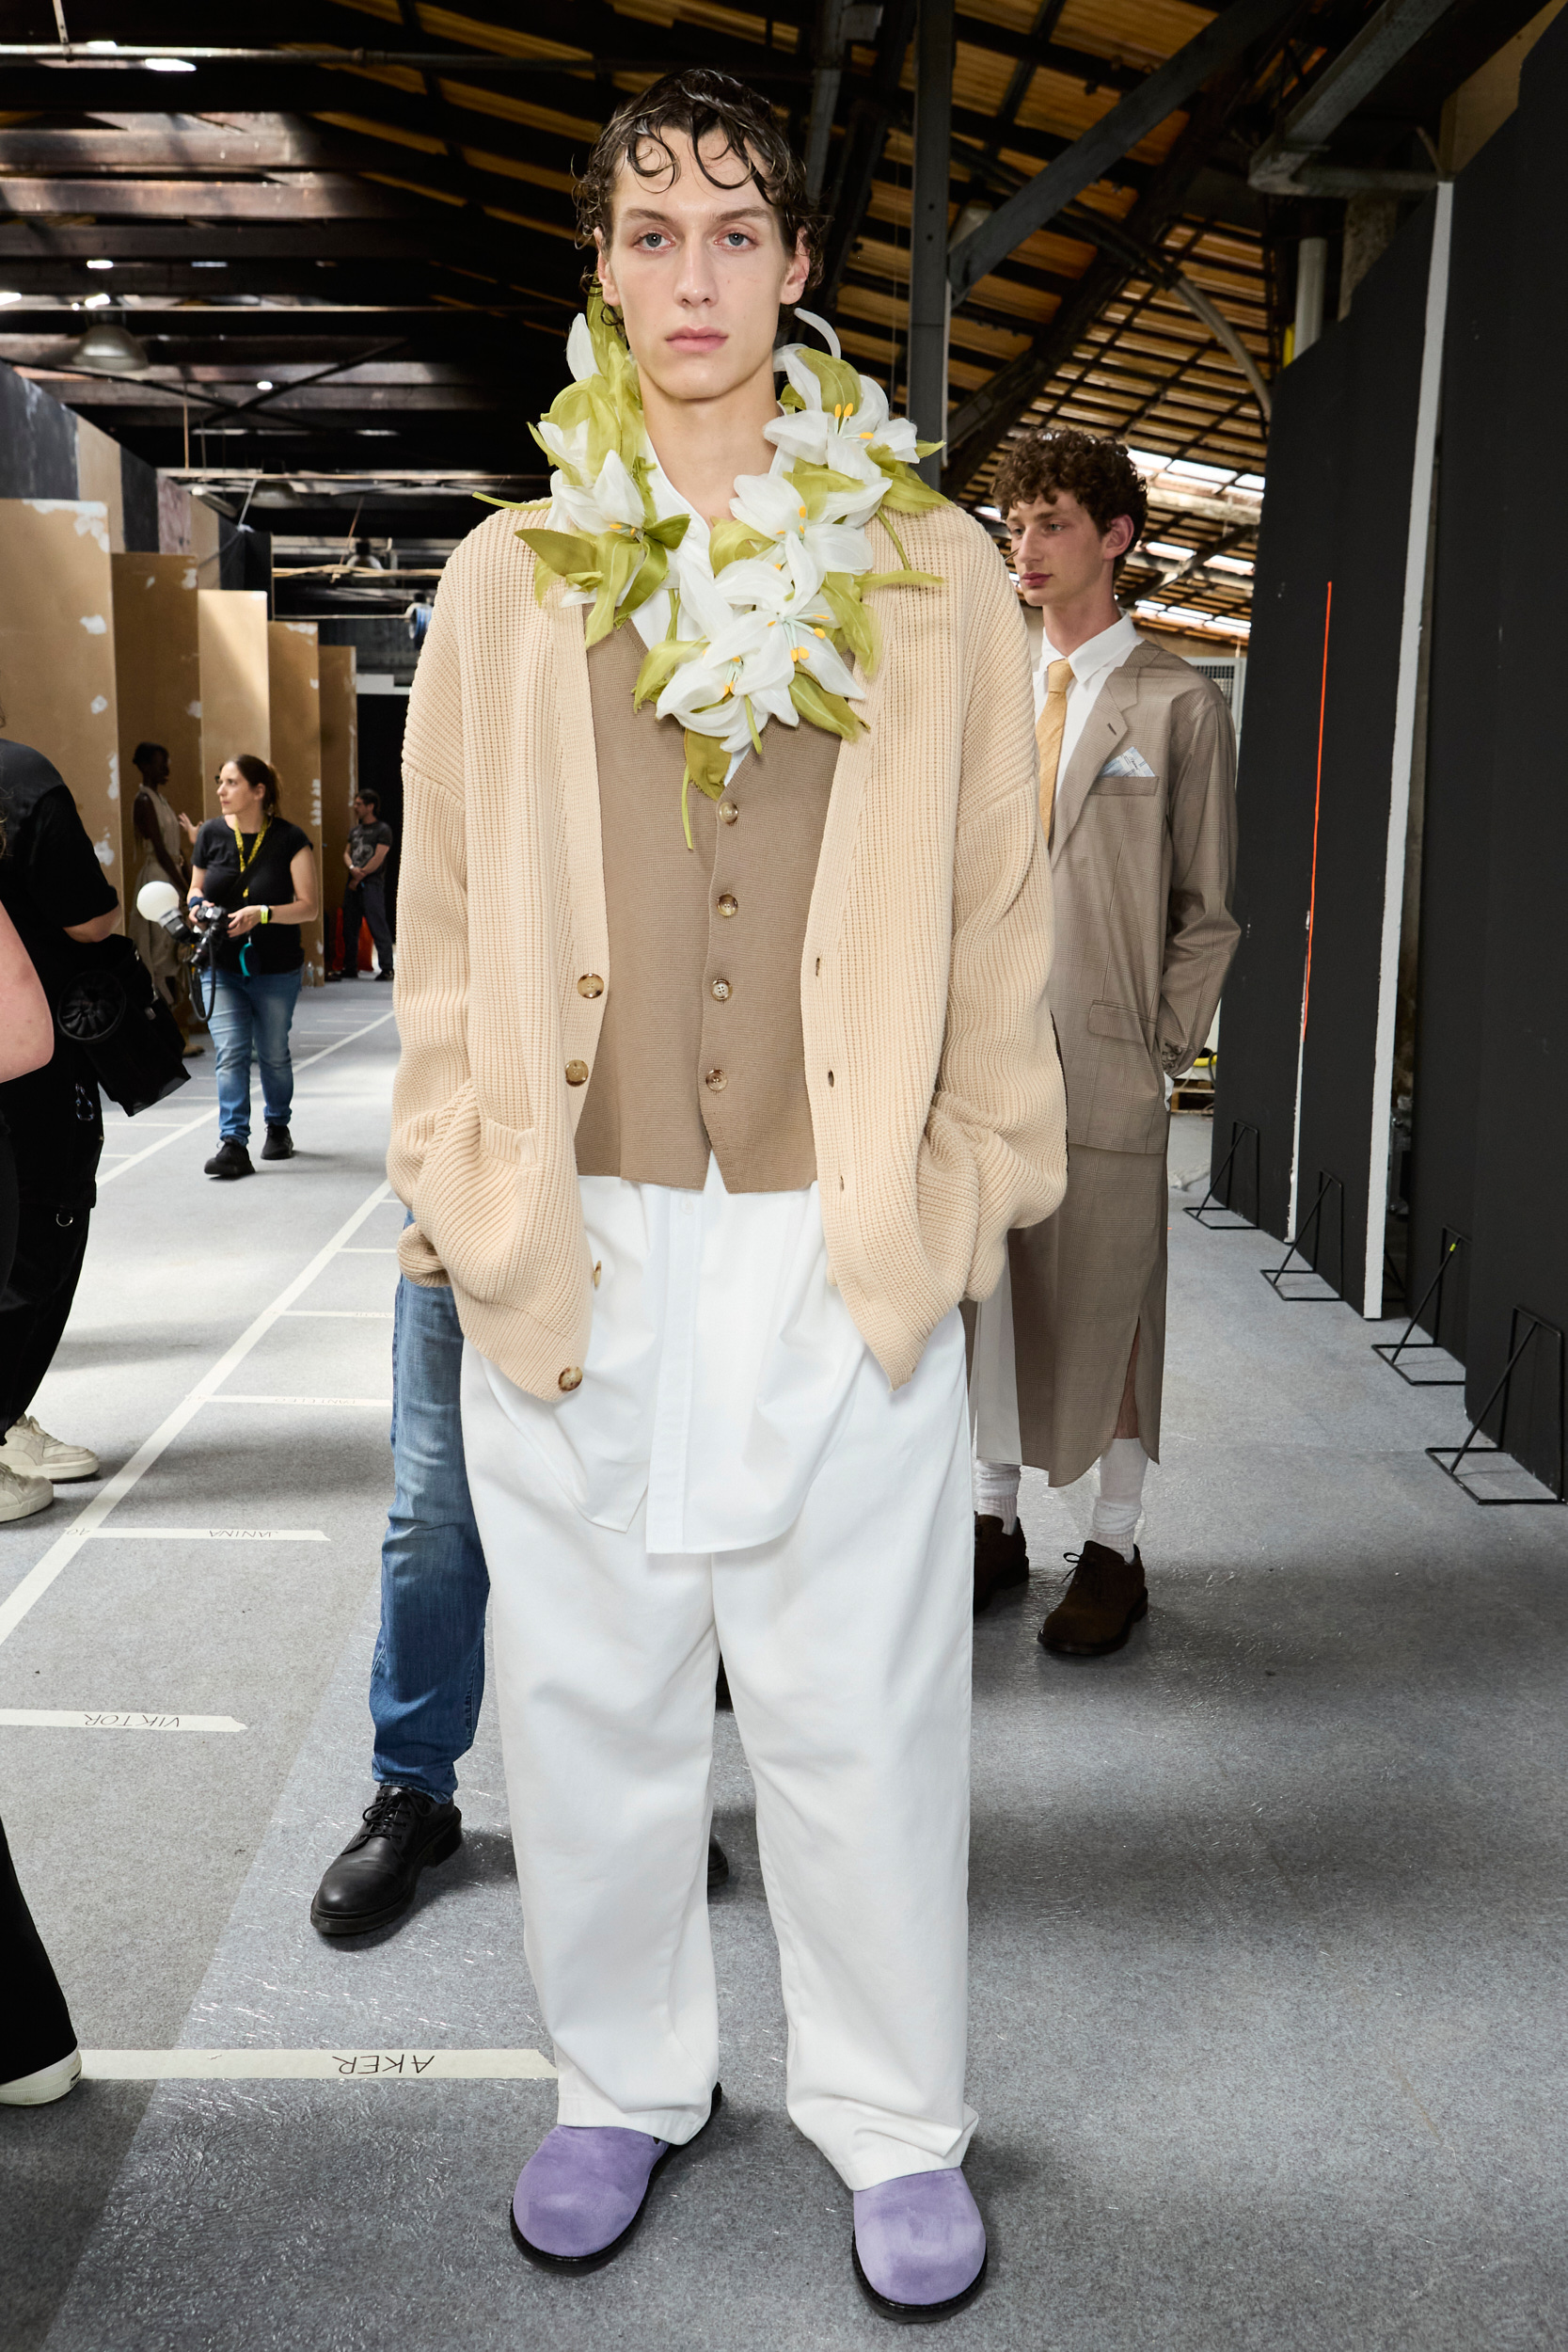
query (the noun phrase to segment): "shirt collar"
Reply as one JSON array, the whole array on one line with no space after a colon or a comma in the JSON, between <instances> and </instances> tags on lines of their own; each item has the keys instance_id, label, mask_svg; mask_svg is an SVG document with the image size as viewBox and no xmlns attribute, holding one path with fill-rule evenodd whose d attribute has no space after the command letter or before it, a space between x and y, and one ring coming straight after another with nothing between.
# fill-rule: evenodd
<instances>
[{"instance_id":1,"label":"shirt collar","mask_svg":"<svg viewBox=\"0 0 1568 2352\"><path fill-rule=\"evenodd\" d=\"M1110 627L1081 645L1069 658L1076 684L1085 684L1120 663L1134 650L1139 641L1135 627L1130 616L1123 614ZM1052 644L1043 626L1041 639L1041 668L1062 658Z\"/></svg>"},{"instance_id":2,"label":"shirt collar","mask_svg":"<svg viewBox=\"0 0 1568 2352\"><path fill-rule=\"evenodd\" d=\"M650 440L648 446L651 468L649 482L657 516L661 520L684 514L689 518L688 531L681 550L689 558L699 553L705 563L708 558L710 532L708 523L677 490L665 473ZM768 473L776 475L788 460L784 450L775 447Z\"/></svg>"}]
</instances>

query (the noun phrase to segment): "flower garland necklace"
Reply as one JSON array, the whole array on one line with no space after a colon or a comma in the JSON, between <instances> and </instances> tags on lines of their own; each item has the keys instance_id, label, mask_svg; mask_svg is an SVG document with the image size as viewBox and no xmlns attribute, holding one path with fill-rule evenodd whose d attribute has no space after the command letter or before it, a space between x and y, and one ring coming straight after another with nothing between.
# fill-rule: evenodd
<instances>
[{"instance_id":1,"label":"flower garland necklace","mask_svg":"<svg viewBox=\"0 0 1568 2352\"><path fill-rule=\"evenodd\" d=\"M892 419L881 389L844 359L833 329L806 310L796 314L824 335L831 357L794 342L774 354L787 379L779 416L764 432L790 462L768 474L737 477L729 518L711 529L706 553L683 548L690 515L658 516L637 368L596 288L571 329L566 351L574 380L531 432L552 463L550 527L517 531L537 557L536 594L542 603L552 575L566 582L566 602L592 606L585 637L590 648L668 587L669 631L647 650L635 685L634 708L653 699L657 718L676 718L685 731L681 816L690 848L689 787L718 802L736 754L755 749L769 720L811 723L852 741L865 725L850 705L863 696L849 661L870 675L880 654L880 627L865 597L879 588L940 586L938 576L910 568L886 512L919 513L945 502L911 468L941 444L917 441L912 422ZM879 514L901 559L898 569L876 572L865 525Z\"/></svg>"}]
</instances>

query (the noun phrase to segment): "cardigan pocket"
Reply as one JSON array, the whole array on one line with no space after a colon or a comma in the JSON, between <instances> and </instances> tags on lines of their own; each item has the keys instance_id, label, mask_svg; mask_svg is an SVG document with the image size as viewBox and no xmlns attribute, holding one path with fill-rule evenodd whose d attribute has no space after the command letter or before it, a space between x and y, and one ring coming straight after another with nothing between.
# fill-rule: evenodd
<instances>
[{"instance_id":1,"label":"cardigan pocket","mask_svg":"<svg viewBox=\"0 0 1568 2352\"><path fill-rule=\"evenodd\" d=\"M415 1214L418 1224L430 1238L454 1285L482 1303L497 1304L512 1293L516 1281L519 1233L524 1221L523 1170L533 1167L538 1153L533 1131L510 1128L482 1114L474 1084L469 1080L443 1109L416 1188Z\"/></svg>"}]
</instances>

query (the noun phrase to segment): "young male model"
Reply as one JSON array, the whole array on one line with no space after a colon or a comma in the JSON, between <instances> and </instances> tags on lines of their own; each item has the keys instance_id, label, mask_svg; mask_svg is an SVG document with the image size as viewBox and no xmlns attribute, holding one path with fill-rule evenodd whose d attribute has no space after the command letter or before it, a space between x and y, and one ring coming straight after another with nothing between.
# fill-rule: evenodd
<instances>
[{"instance_id":1,"label":"young male model","mask_svg":"<svg viewBox=\"0 0 1568 2352\"><path fill-rule=\"evenodd\" d=\"M781 310L805 294L817 245L799 167L766 109L735 83L700 70L655 87L606 128L580 191L604 300L571 333L572 383L538 431L556 466L551 506L482 526L448 566L408 712L393 1180L413 1213L401 1261L415 1283L449 1279L465 1336L463 1422L468 1478L491 1579L498 1684L528 1956L560 2072L560 2120L517 2181L512 2225L532 2260L570 2271L608 2259L636 2224L656 2169L702 2130L718 2100L717 2015L705 1887L716 1661L721 1646L749 1764L789 2022L788 2112L855 2192L855 2264L868 2294L900 2317L958 2309L981 2281L986 2236L959 2169L976 2119L963 2100L972 1518L960 1301L999 1279L1007 1230L1055 1207L1065 1173L1062 1084L1044 996L1051 932L1022 614L981 530L918 484L913 433L846 362L792 345L782 405L772 360Z\"/></svg>"},{"instance_id":2,"label":"young male model","mask_svg":"<svg viewBox=\"0 0 1568 2352\"><path fill-rule=\"evenodd\" d=\"M1164 1360L1167 1204L1165 1087L1204 1047L1239 931L1229 911L1235 863L1234 737L1219 691L1117 612L1115 574L1144 526L1148 500L1122 445L1072 431L1040 431L1014 442L998 473L994 495L1008 526L1021 593L1043 618L1034 688L1042 822L1050 846L1057 929L1052 1000L1067 1082L1069 1166L1066 1201L1051 1219L1010 1237L1010 1277L978 1312L972 1379L977 1445L974 1608L1028 1575L1025 1543L1016 1512L1021 1463L1040 1467L1060 1486L1101 1466L1091 1527L1068 1592L1038 1635L1048 1649L1092 1656L1118 1648L1148 1604L1136 1533L1147 1463L1158 1457Z\"/></svg>"}]
</instances>

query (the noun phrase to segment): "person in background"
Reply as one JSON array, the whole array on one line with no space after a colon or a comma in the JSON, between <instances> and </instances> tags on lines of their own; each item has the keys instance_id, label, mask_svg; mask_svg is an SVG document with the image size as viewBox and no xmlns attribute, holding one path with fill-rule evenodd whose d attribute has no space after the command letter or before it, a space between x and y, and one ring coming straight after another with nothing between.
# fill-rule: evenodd
<instances>
[{"instance_id":1,"label":"person in background","mask_svg":"<svg viewBox=\"0 0 1568 2352\"><path fill-rule=\"evenodd\" d=\"M0 1823L0 1949L7 1962L7 1996L0 2008L0 2106L45 2105L66 2094L81 2073L81 2058L69 2009L23 1894ZM0 906L0 1087L44 1068L55 1049L54 1023L41 983L9 917ZM4 1120L0 1116L0 1288L8 1279L17 1232L19 1208L14 1151ZM0 1463L0 1517L8 1487L38 1484L43 1490L42 1508L53 1496L48 1481L24 1479Z\"/></svg>"},{"instance_id":2,"label":"person in background","mask_svg":"<svg viewBox=\"0 0 1568 2352\"><path fill-rule=\"evenodd\" d=\"M199 1055L204 1048L190 1033L197 1023L176 944L161 924L148 922L137 911L138 892L149 882L166 879L183 897L189 887L190 870L184 844L195 840L196 829L186 816L173 807L164 793L170 770L169 753L162 743L141 742L131 755L142 780L132 808L133 826L140 846L131 887L128 924L132 940L160 991L174 1010L186 1038L186 1055Z\"/></svg>"},{"instance_id":3,"label":"person in background","mask_svg":"<svg viewBox=\"0 0 1568 2352\"><path fill-rule=\"evenodd\" d=\"M1016 1506L1022 1463L1046 1470L1053 1486L1070 1485L1099 1462L1098 1497L1069 1588L1039 1629L1040 1645L1057 1654L1096 1657L1120 1648L1148 1605L1137 1533L1146 1468L1159 1457L1166 1295L1168 1083L1188 1069L1209 1032L1239 933L1229 907L1236 859L1235 745L1228 712L1216 687L1160 643L1143 639L1115 600L1117 571L1146 523L1147 495L1127 450L1114 439L1060 429L1027 433L1009 444L992 492L1006 522L1021 596L1043 619L1034 689L1042 826L1050 850L1057 926L1053 1003L1067 1087L1069 1157L1067 1197L1053 1216L1010 1236L1009 1276L978 1309L972 1392L976 1445L974 1609L1028 1578L1028 1558Z\"/></svg>"},{"instance_id":4,"label":"person in background","mask_svg":"<svg viewBox=\"0 0 1568 2352\"><path fill-rule=\"evenodd\" d=\"M56 1438L41 1427L28 1410L55 1356L71 1311L85 1255L103 1133L98 1081L87 1053L55 1027L52 1028L52 1051L40 1064L0 1081L0 1116L10 1131L15 1158L17 1206L14 1254L0 1297L0 1521L24 1519L53 1502L53 1482L95 1478L100 1465L92 1450ZM119 907L63 777L45 756L25 745L0 739L0 900L42 987L51 1015L83 963L79 949L103 940L116 927Z\"/></svg>"},{"instance_id":5,"label":"person in background","mask_svg":"<svg viewBox=\"0 0 1568 2352\"><path fill-rule=\"evenodd\" d=\"M253 1055L261 1069L266 1136L261 1157L282 1161L294 1155L290 1121L293 1081L288 1037L300 989L303 960L301 927L314 922L320 910L315 862L309 838L278 812L278 777L266 760L245 753L225 764L217 780L222 817L203 822L193 848L192 902L202 898L226 911L227 922L213 949L215 983L211 1025L216 1047L220 1139L203 1172L229 1181L255 1172L247 1149L250 1128L250 1071Z\"/></svg>"},{"instance_id":6,"label":"person in background","mask_svg":"<svg viewBox=\"0 0 1568 2352\"><path fill-rule=\"evenodd\" d=\"M354 800L355 825L342 856L350 879L344 892L341 917L342 933L340 969L328 977L352 980L357 977L361 922L368 923L376 949L379 965L377 979L389 983L393 978L394 946L386 906L384 868L394 842L390 827L380 820L378 795L364 789Z\"/></svg>"}]
</instances>

